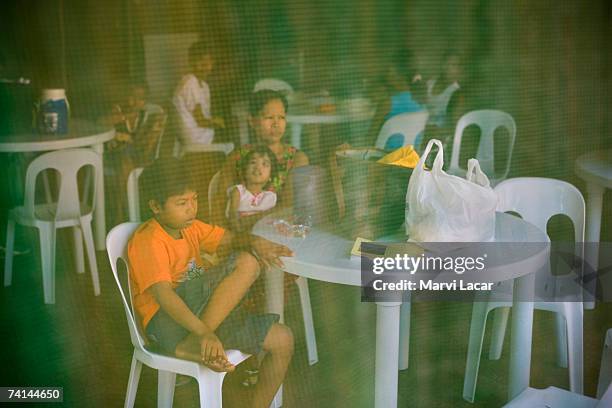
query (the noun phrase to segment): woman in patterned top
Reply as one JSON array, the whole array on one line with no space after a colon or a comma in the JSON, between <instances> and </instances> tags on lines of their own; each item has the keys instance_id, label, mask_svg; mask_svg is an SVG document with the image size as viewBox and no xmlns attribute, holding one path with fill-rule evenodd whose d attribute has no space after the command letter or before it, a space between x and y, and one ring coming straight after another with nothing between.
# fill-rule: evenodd
<instances>
[{"instance_id":1,"label":"woman in patterned top","mask_svg":"<svg viewBox=\"0 0 612 408\"><path fill-rule=\"evenodd\" d=\"M308 165L309 161L307 155L282 141L286 128L286 114L288 107L287 99L280 93L270 90L261 90L252 95L249 108L250 112L249 123L258 144L262 144L268 147L276 156L277 164L277 173L270 184L269 189L278 195L278 207L288 207L292 205L291 188L287 183L289 172L294 168ZM225 224L224 213L226 206L226 197L225 193L229 187L238 183L240 179L239 170L241 166L241 160L253 149L253 145L244 145L234 150L229 156L221 172L219 187L215 195L218 202L213 203L213 214L211 214L211 222Z\"/></svg>"}]
</instances>

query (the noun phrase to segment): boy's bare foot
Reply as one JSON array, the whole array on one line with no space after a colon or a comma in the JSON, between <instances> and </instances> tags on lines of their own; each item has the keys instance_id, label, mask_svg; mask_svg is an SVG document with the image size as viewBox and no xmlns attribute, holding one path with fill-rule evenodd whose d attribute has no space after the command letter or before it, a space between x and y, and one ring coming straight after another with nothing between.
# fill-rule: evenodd
<instances>
[{"instance_id":1,"label":"boy's bare foot","mask_svg":"<svg viewBox=\"0 0 612 408\"><path fill-rule=\"evenodd\" d=\"M214 360L208 361L203 361L199 352L195 352L183 349L178 346L175 352L176 357L187 360L193 361L198 363L203 364L212 370L218 372L232 372L235 370L235 366L225 358L221 357Z\"/></svg>"},{"instance_id":2,"label":"boy's bare foot","mask_svg":"<svg viewBox=\"0 0 612 408\"><path fill-rule=\"evenodd\" d=\"M202 363L212 370L218 372L233 372L236 367L230 362L224 358L220 357L219 358L206 362L206 361Z\"/></svg>"}]
</instances>

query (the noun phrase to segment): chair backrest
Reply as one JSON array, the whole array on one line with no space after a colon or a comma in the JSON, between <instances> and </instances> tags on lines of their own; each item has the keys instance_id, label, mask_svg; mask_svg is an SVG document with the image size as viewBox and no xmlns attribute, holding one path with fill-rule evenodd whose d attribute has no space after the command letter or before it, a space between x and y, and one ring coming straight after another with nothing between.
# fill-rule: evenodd
<instances>
[{"instance_id":1,"label":"chair backrest","mask_svg":"<svg viewBox=\"0 0 612 408\"><path fill-rule=\"evenodd\" d=\"M146 352L144 340L141 335L133 311L131 291L129 283L129 265L127 259L127 247L129 240L140 223L129 222L120 224L116 226L107 234L106 241L107 252L114 278L118 287L123 304L129 328L131 340L134 347ZM118 261L121 260L125 263L127 279L129 301L125 294L118 272Z\"/></svg>"},{"instance_id":2,"label":"chair backrest","mask_svg":"<svg viewBox=\"0 0 612 408\"><path fill-rule=\"evenodd\" d=\"M128 204L129 222L140 222L141 220L140 207L139 184L139 179L144 169L145 168L140 167L138 168L134 168L130 173L127 180L127 194Z\"/></svg>"},{"instance_id":3,"label":"chair backrest","mask_svg":"<svg viewBox=\"0 0 612 408\"><path fill-rule=\"evenodd\" d=\"M208 202L209 217L210 217L213 211L213 199L216 192L217 191L220 180L221 172L219 171L214 174L209 183L207 196Z\"/></svg>"},{"instance_id":4,"label":"chair backrest","mask_svg":"<svg viewBox=\"0 0 612 408\"><path fill-rule=\"evenodd\" d=\"M585 203L582 195L576 187L564 181L546 178L525 177L505 180L498 185L494 189L498 196L498 203L497 210L503 212L512 211L518 213L525 220L533 224L546 233L548 220L555 215L562 214L567 216L571 219L574 229L574 238L577 243L583 243L585 230Z\"/></svg>"},{"instance_id":5,"label":"chair backrest","mask_svg":"<svg viewBox=\"0 0 612 408\"><path fill-rule=\"evenodd\" d=\"M97 178L102 176L102 161L99 154L90 149L82 148L80 149L69 149L54 151L43 154L32 161L27 168L24 205L26 213L29 217L35 218L35 193L37 176L43 171L54 168L59 174L59 190L57 206L55 216L55 221L59 221L83 217L80 199L78 185L78 171L85 166L93 166L93 177L85 179L93 184L92 204L88 212L93 212L95 203Z\"/></svg>"},{"instance_id":6,"label":"chair backrest","mask_svg":"<svg viewBox=\"0 0 612 408\"><path fill-rule=\"evenodd\" d=\"M294 91L291 85L284 81L279 79L269 78L265 78L267 79L262 79L257 82L254 87L253 92L256 92L262 90L271 90L284 93L285 94L290 94L294 92Z\"/></svg>"},{"instance_id":7,"label":"chair backrest","mask_svg":"<svg viewBox=\"0 0 612 408\"><path fill-rule=\"evenodd\" d=\"M413 112L396 115L388 119L383 125L379 133L375 146L376 148L384 149L387 142L390 138L396 135L400 135L404 138L400 145L403 146L414 144L417 135L425 129L425 128L429 114L426 110L421 112Z\"/></svg>"},{"instance_id":8,"label":"chair backrest","mask_svg":"<svg viewBox=\"0 0 612 408\"><path fill-rule=\"evenodd\" d=\"M161 106L151 103L147 103L144 107L145 115L143 121L144 123L148 120L150 115L162 115L162 130L161 130L157 140L153 159L158 159L160 154L163 137L165 129L167 122L168 116Z\"/></svg>"},{"instance_id":9,"label":"chair backrest","mask_svg":"<svg viewBox=\"0 0 612 408\"><path fill-rule=\"evenodd\" d=\"M584 260L585 208L585 203L582 195L578 189L569 183L560 180L544 178L513 178L502 182L494 188L498 196L498 203L497 210L503 212L513 211L517 213L526 221L534 225L542 231L547 232L547 225L550 218L556 215L565 215L569 217L573 224L575 242L574 255L580 260ZM567 300L568 296L577 300L593 297L589 293L589 289L585 287L582 293L577 292L578 287L574 284L568 284L560 279L554 279L550 282L550 271L546 273L536 274L536 293L540 293L546 299L563 295ZM573 272L582 277L584 264L581 262L576 266L572 263Z\"/></svg>"},{"instance_id":10,"label":"chair backrest","mask_svg":"<svg viewBox=\"0 0 612 408\"><path fill-rule=\"evenodd\" d=\"M457 124L454 136L452 153L449 172L454 173L461 169L459 165L460 151L462 136L465 128L471 125L476 125L481 129L481 133L476 157L479 161L481 168L490 179L505 179L509 171L516 134L516 125L512 116L505 112L494 110L479 110L466 113L460 118ZM501 174L496 175L494 165L494 136L495 130L500 127L506 128L509 134L509 140L506 157L505 168Z\"/></svg>"}]
</instances>

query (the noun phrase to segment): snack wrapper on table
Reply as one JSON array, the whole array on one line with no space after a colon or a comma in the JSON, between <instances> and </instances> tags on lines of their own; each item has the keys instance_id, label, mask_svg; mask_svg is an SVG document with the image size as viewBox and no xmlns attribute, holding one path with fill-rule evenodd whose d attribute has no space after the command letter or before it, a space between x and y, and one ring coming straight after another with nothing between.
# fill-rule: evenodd
<instances>
[{"instance_id":1,"label":"snack wrapper on table","mask_svg":"<svg viewBox=\"0 0 612 408\"><path fill-rule=\"evenodd\" d=\"M400 148L386 155L377 161L377 163L394 165L413 169L415 168L420 158L418 154L414 149L412 145L408 145Z\"/></svg>"}]
</instances>

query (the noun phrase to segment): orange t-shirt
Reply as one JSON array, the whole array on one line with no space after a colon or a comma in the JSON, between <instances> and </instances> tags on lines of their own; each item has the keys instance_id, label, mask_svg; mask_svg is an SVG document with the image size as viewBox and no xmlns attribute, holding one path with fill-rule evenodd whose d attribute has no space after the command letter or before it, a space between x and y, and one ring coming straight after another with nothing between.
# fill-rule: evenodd
<instances>
[{"instance_id":1,"label":"orange t-shirt","mask_svg":"<svg viewBox=\"0 0 612 408\"><path fill-rule=\"evenodd\" d=\"M164 281L171 282L174 289L184 279L187 271L196 267L201 267L203 263L200 254L200 250L211 253L215 252L225 232L223 228L209 225L197 220L185 229L181 230L182 238L176 240L168 234L154 218L140 225L128 243L128 256L134 309L141 319L142 327L145 328L160 306L152 295L146 290L155 283Z\"/></svg>"}]
</instances>

